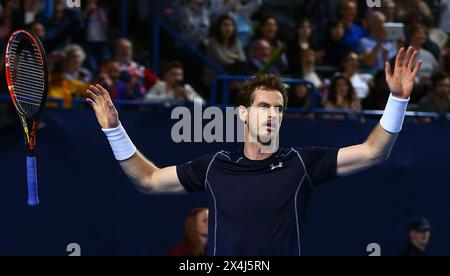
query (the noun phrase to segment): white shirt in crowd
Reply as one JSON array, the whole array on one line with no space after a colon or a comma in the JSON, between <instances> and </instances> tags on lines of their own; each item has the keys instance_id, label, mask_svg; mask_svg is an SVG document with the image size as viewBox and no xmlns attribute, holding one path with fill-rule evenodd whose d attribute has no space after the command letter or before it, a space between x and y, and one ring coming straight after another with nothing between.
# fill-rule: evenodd
<instances>
[{"instance_id":1,"label":"white shirt in crowd","mask_svg":"<svg viewBox=\"0 0 450 276\"><path fill-rule=\"evenodd\" d=\"M359 99L364 99L369 95L370 89L369 85L368 83L373 79L372 75L368 74L354 74L350 79L351 83L355 90Z\"/></svg>"},{"instance_id":2,"label":"white shirt in crowd","mask_svg":"<svg viewBox=\"0 0 450 276\"><path fill-rule=\"evenodd\" d=\"M144 98L144 101L148 103L174 103L172 104L180 103L175 96L175 91L167 89L166 81L159 81ZM201 96L187 83L184 87L186 91L187 96L186 101L192 103L203 104L205 103Z\"/></svg>"}]
</instances>

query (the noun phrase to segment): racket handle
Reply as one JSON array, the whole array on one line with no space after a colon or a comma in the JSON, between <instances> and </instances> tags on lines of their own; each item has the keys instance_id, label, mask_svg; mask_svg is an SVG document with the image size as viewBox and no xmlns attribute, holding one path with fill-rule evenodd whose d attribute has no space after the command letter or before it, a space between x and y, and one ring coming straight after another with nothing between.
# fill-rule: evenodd
<instances>
[{"instance_id":1,"label":"racket handle","mask_svg":"<svg viewBox=\"0 0 450 276\"><path fill-rule=\"evenodd\" d=\"M39 204L38 192L37 179L37 174L36 157L32 156L31 157L27 157L27 167L28 189L28 205L33 207L34 206L38 206Z\"/></svg>"}]
</instances>

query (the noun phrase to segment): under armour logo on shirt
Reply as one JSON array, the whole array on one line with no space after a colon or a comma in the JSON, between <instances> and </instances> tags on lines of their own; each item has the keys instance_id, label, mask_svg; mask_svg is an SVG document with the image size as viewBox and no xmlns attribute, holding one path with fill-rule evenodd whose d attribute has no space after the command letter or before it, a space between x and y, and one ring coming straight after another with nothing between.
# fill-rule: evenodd
<instances>
[{"instance_id":1,"label":"under armour logo on shirt","mask_svg":"<svg viewBox=\"0 0 450 276\"><path fill-rule=\"evenodd\" d=\"M283 168L284 166L283 162L281 162L277 165L271 165L271 171L275 171L274 170Z\"/></svg>"}]
</instances>

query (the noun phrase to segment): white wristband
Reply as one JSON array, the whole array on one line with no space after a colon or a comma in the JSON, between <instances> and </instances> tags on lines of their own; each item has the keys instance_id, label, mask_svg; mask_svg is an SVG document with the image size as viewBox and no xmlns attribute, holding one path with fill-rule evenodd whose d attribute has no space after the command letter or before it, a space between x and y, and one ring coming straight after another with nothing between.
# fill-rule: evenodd
<instances>
[{"instance_id":1,"label":"white wristband","mask_svg":"<svg viewBox=\"0 0 450 276\"><path fill-rule=\"evenodd\" d=\"M387 132L395 134L400 133L402 129L408 105L410 99L403 99L395 97L391 94L388 101L384 114L380 122L381 125Z\"/></svg>"},{"instance_id":2,"label":"white wristband","mask_svg":"<svg viewBox=\"0 0 450 276\"><path fill-rule=\"evenodd\" d=\"M137 151L136 147L134 145L121 124L117 128L109 129L102 129L109 141L112 149L115 156L116 160L121 161L127 160L133 156Z\"/></svg>"}]
</instances>

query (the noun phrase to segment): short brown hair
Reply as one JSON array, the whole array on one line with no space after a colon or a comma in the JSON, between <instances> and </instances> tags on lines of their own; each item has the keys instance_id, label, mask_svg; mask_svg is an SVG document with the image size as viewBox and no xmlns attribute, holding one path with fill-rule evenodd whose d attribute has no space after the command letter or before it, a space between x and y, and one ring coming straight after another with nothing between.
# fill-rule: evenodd
<instances>
[{"instance_id":1,"label":"short brown hair","mask_svg":"<svg viewBox=\"0 0 450 276\"><path fill-rule=\"evenodd\" d=\"M183 69L183 64L182 62L177 60L172 60L174 61L170 61L163 64L161 72L163 76L169 72L173 69Z\"/></svg>"},{"instance_id":2,"label":"short brown hair","mask_svg":"<svg viewBox=\"0 0 450 276\"><path fill-rule=\"evenodd\" d=\"M284 101L284 109L286 110L288 103L288 93L286 88L281 78L275 75L271 74L257 76L247 81L240 87L240 91L238 99L238 104L249 108L252 104L254 99L253 94L258 89L262 89L272 91L278 91L282 94Z\"/></svg>"}]
</instances>

